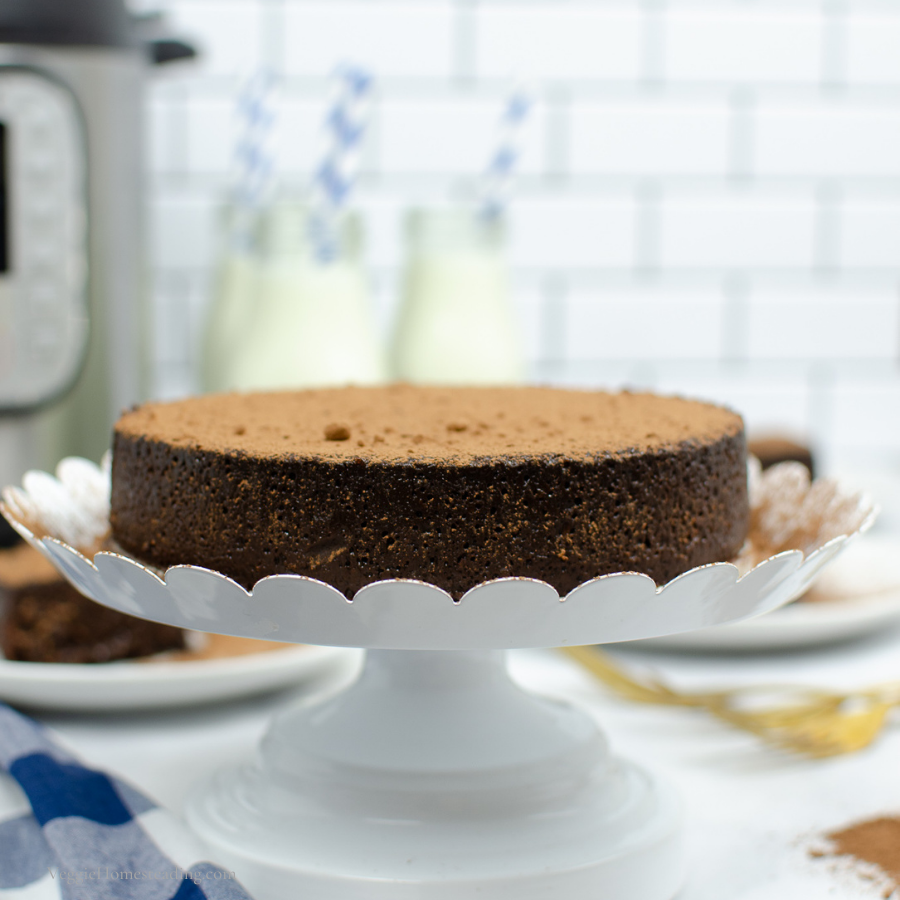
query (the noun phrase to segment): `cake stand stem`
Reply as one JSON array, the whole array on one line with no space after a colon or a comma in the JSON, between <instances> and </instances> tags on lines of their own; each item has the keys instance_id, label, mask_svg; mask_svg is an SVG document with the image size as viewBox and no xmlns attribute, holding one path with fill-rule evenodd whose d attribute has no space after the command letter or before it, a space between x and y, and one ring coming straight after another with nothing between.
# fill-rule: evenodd
<instances>
[{"instance_id":1,"label":"cake stand stem","mask_svg":"<svg viewBox=\"0 0 900 900\"><path fill-rule=\"evenodd\" d=\"M370 650L360 677L350 688L325 701L288 710L275 720L254 762L214 779L193 795L186 812L191 825L260 900L299 895L317 900L461 900L478 897L482 900L596 900L607 897L634 900L669 900L681 883L680 813L671 795L644 772L609 755L605 739L589 716L569 705L531 695L517 687L507 675L505 653L498 651L408 651Z\"/></svg>"}]
</instances>

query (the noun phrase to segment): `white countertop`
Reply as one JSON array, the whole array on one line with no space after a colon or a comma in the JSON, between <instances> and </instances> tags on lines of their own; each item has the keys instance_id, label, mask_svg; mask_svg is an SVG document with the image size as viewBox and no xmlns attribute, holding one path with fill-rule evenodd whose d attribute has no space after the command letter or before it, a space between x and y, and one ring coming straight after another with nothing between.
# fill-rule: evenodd
<instances>
[{"instance_id":1,"label":"white countertop","mask_svg":"<svg viewBox=\"0 0 900 900\"><path fill-rule=\"evenodd\" d=\"M640 706L615 699L567 658L549 651L511 652L512 675L525 687L576 702L597 715L615 751L667 777L686 799L691 875L678 900L809 900L882 897L883 889L833 861L809 858L808 850L816 834L883 813L900 814L900 779L896 765L900 752L900 732L889 727L872 748L854 755L815 762L780 753L698 711ZM124 776L169 808L179 810L193 782L214 768L235 762L252 752L272 713L291 701L290 691L249 700L168 712L99 715L43 714L39 717L88 763ZM785 682L846 687L900 678L900 629L851 643L790 653L744 656L685 656L624 647L614 650L620 660L638 666L650 665L677 685L685 687ZM327 690L353 677L355 669L349 664L316 684L315 690Z\"/></svg>"}]
</instances>

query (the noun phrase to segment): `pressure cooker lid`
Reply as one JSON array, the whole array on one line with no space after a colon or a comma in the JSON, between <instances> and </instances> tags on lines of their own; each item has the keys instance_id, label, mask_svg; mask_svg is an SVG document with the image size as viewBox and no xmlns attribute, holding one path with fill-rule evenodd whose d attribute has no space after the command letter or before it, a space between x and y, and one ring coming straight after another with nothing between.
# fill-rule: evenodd
<instances>
[{"instance_id":1,"label":"pressure cooker lid","mask_svg":"<svg viewBox=\"0 0 900 900\"><path fill-rule=\"evenodd\" d=\"M134 32L134 23L122 0L0 0L0 43L68 45L75 46L132 47L139 43Z\"/></svg>"}]
</instances>

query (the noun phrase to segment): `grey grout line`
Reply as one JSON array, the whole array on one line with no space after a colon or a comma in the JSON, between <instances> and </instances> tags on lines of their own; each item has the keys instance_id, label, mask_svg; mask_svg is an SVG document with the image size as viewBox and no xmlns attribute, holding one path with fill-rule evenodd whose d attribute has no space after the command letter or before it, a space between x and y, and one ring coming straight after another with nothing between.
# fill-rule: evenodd
<instances>
[{"instance_id":1,"label":"grey grout line","mask_svg":"<svg viewBox=\"0 0 900 900\"><path fill-rule=\"evenodd\" d=\"M539 354L542 361L563 359L566 355L567 303L568 287L564 275L558 272L549 272L543 277L541 285L541 299L540 322L541 337Z\"/></svg>"},{"instance_id":2,"label":"grey grout line","mask_svg":"<svg viewBox=\"0 0 900 900\"><path fill-rule=\"evenodd\" d=\"M285 74L287 49L285 41L286 26L285 17L285 0L262 0L260 7L261 22L260 35L260 58L266 66L283 79Z\"/></svg>"},{"instance_id":3,"label":"grey grout line","mask_svg":"<svg viewBox=\"0 0 900 900\"><path fill-rule=\"evenodd\" d=\"M181 168L190 169L190 138L189 91L186 85L173 88L173 94L176 98L171 104L171 108L168 114L169 144L167 155L175 169Z\"/></svg>"},{"instance_id":4,"label":"grey grout line","mask_svg":"<svg viewBox=\"0 0 900 900\"><path fill-rule=\"evenodd\" d=\"M454 6L453 23L451 72L452 83L468 88L477 82L477 33L478 27L477 10L478 0L455 0Z\"/></svg>"},{"instance_id":5,"label":"grey grout line","mask_svg":"<svg viewBox=\"0 0 900 900\"><path fill-rule=\"evenodd\" d=\"M644 87L651 88L662 87L666 80L666 0L643 0L640 4L642 11L642 30L640 72L639 80Z\"/></svg>"},{"instance_id":6,"label":"grey grout line","mask_svg":"<svg viewBox=\"0 0 900 900\"><path fill-rule=\"evenodd\" d=\"M654 361L639 361L631 365L624 386L632 390L645 391L653 391L658 385L660 378L660 366Z\"/></svg>"},{"instance_id":7,"label":"grey grout line","mask_svg":"<svg viewBox=\"0 0 900 900\"><path fill-rule=\"evenodd\" d=\"M824 362L814 362L809 365L807 377L808 391L808 418L810 435L814 448L818 453L827 452L827 448L833 443L834 433L834 390L835 374L831 364ZM830 468L827 459L823 467L826 471Z\"/></svg>"},{"instance_id":8,"label":"grey grout line","mask_svg":"<svg viewBox=\"0 0 900 900\"><path fill-rule=\"evenodd\" d=\"M476 59L478 10L476 0L456 0L454 28L461 29L461 40L451 42L451 77L382 75L379 79L387 94L403 99L425 96L440 99L457 95L461 90L489 98L508 91L509 77L478 76ZM636 79L588 77L542 77L540 81L546 88L564 87L578 100L637 99L647 94L647 81L640 72ZM705 102L726 100L732 91L743 83L732 80L706 80L694 81L668 77L653 83L655 92L673 102ZM803 82L769 82L753 84L761 103L772 100L815 101L821 96L822 79L820 75ZM842 84L841 98L848 103L863 102L879 102L891 107L900 97L900 82L846 83ZM198 94L219 97L232 91L234 75L206 73L201 70L185 68L180 80L191 85ZM328 71L313 74L285 76L283 88L288 96L300 98L320 95L329 87ZM261 0L261 10L283 11L286 0Z\"/></svg>"},{"instance_id":9,"label":"grey grout line","mask_svg":"<svg viewBox=\"0 0 900 900\"><path fill-rule=\"evenodd\" d=\"M813 241L813 270L820 275L833 275L840 269L841 214L842 192L840 184L833 181L826 181L821 184L816 192L816 206Z\"/></svg>"},{"instance_id":10,"label":"grey grout line","mask_svg":"<svg viewBox=\"0 0 900 900\"><path fill-rule=\"evenodd\" d=\"M721 358L723 362L746 362L749 358L749 307L751 288L750 280L746 273L735 271L730 273L723 279L722 290L723 302Z\"/></svg>"},{"instance_id":11,"label":"grey grout line","mask_svg":"<svg viewBox=\"0 0 900 900\"><path fill-rule=\"evenodd\" d=\"M593 5L627 10L633 8L635 0L480 0L486 6L511 8L520 7L556 6L565 3L575 6ZM809 0L728 0L734 5L748 5L763 9L781 10L788 9L809 10ZM670 4L673 9L705 10L720 11L725 3L721 0L671 0ZM866 12L897 12L896 0L853 0L854 7ZM178 5L191 6L208 0L178 0L177 4L170 0L166 3L142 1L133 5L149 10ZM293 6L321 6L325 0L288 0ZM361 0L327 0L332 5L358 5ZM363 0L370 5L395 5L398 0ZM443 6L446 0L417 0L422 5Z\"/></svg>"},{"instance_id":12,"label":"grey grout line","mask_svg":"<svg viewBox=\"0 0 900 900\"><path fill-rule=\"evenodd\" d=\"M845 87L847 74L848 16L849 10L846 0L822 0L822 41L820 71L820 82L822 89L828 91Z\"/></svg>"},{"instance_id":13,"label":"grey grout line","mask_svg":"<svg viewBox=\"0 0 900 900\"><path fill-rule=\"evenodd\" d=\"M571 173L569 163L571 110L562 106L559 111L563 129L556 147L547 141L556 162L552 164L553 180L548 188L547 171L520 173L516 179L517 196L584 199L591 196L624 198L630 196L650 177L676 192L706 192L729 191L735 187L735 178L730 174L688 175L676 173L658 172L651 176L640 172L599 174ZM440 187L472 176L462 172L407 173L364 169L360 176L360 191L393 193L415 188ZM199 191L216 190L227 180L226 172L202 172L185 166L181 169L158 170L147 173L155 190ZM820 174L775 176L755 174L751 186L762 196L770 195L780 199L789 196L814 202L816 192L824 179ZM859 199L900 200L900 175L866 176L836 172L825 178L840 184L845 191L857 193ZM299 184L307 173L295 170L285 170L281 173L287 185ZM189 116L189 105L179 105L178 115ZM741 183L742 191L748 185Z\"/></svg>"},{"instance_id":14,"label":"grey grout line","mask_svg":"<svg viewBox=\"0 0 900 900\"><path fill-rule=\"evenodd\" d=\"M569 266L564 268L565 280L570 287L588 290L613 287L634 287L646 284L646 275L630 267L598 269ZM716 288L728 283L734 272L732 268L676 269L672 267L658 271L655 282L659 288ZM847 289L880 289L895 290L900 282L900 272L893 270L875 273L865 270L855 272L844 270L829 278L829 284ZM754 269L752 273L753 284L758 287L787 289L791 288L808 289L815 286L818 276L808 268L791 270L768 270ZM533 286L542 286L549 275L563 271L559 266L513 266L511 270L518 283ZM154 268L155 278L162 283L167 279L177 279L186 275L195 278L206 278L211 266L201 265L184 266L157 264ZM398 274L400 265L369 263L366 269L379 277Z\"/></svg>"},{"instance_id":15,"label":"grey grout line","mask_svg":"<svg viewBox=\"0 0 900 900\"><path fill-rule=\"evenodd\" d=\"M383 102L383 95L376 81L368 114L366 129L361 148L357 180L363 172L380 174L382 166L383 144L383 118L380 112ZM359 188L358 180L355 189ZM301 173L300 178L304 178ZM306 178L310 178L307 173Z\"/></svg>"},{"instance_id":16,"label":"grey grout line","mask_svg":"<svg viewBox=\"0 0 900 900\"><path fill-rule=\"evenodd\" d=\"M900 371L900 280L899 278L895 287L897 310L897 328L895 336L896 345L895 360L899 373Z\"/></svg>"},{"instance_id":17,"label":"grey grout line","mask_svg":"<svg viewBox=\"0 0 900 900\"><path fill-rule=\"evenodd\" d=\"M635 220L635 258L634 263L635 271L643 276L658 275L661 267L662 249L662 228L661 217L663 197L663 188L657 179L645 179L636 186L634 193L636 211Z\"/></svg>"},{"instance_id":18,"label":"grey grout line","mask_svg":"<svg viewBox=\"0 0 900 900\"><path fill-rule=\"evenodd\" d=\"M188 290L188 300L185 313L185 326L187 330L189 343L194 350L191 356L195 369L195 374L199 377L200 356L199 352L206 324L211 296L212 280L208 279L204 282L198 282L191 284Z\"/></svg>"},{"instance_id":19,"label":"grey grout line","mask_svg":"<svg viewBox=\"0 0 900 900\"><path fill-rule=\"evenodd\" d=\"M568 91L564 88L551 88L544 93L547 108L543 138L544 152L545 182L551 185L558 185L565 180L570 169L571 123L571 100Z\"/></svg>"},{"instance_id":20,"label":"grey grout line","mask_svg":"<svg viewBox=\"0 0 900 900\"><path fill-rule=\"evenodd\" d=\"M756 94L752 88L744 86L734 88L729 98L730 117L729 126L728 159L728 177L734 181L748 181L753 177L755 156L756 106Z\"/></svg>"},{"instance_id":21,"label":"grey grout line","mask_svg":"<svg viewBox=\"0 0 900 900\"><path fill-rule=\"evenodd\" d=\"M183 341L183 329L178 326L177 322L183 319L184 312L190 301L190 274L181 273L167 278L154 285L153 296L151 357L156 365L179 363L183 356L178 350L179 341Z\"/></svg>"}]
</instances>

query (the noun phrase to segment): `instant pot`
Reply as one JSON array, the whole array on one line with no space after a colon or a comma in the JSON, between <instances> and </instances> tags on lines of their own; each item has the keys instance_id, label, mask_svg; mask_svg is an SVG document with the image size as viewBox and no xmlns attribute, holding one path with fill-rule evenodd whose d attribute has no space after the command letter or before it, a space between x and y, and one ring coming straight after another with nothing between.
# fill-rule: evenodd
<instances>
[{"instance_id":1,"label":"instant pot","mask_svg":"<svg viewBox=\"0 0 900 900\"><path fill-rule=\"evenodd\" d=\"M97 460L109 444L111 425L121 410L142 397L142 293L144 288L142 225L143 82L150 66L195 55L192 47L167 35L159 17L130 15L122 0L0 0L0 486L17 482L26 469L51 467L64 455L80 455Z\"/></svg>"}]
</instances>

